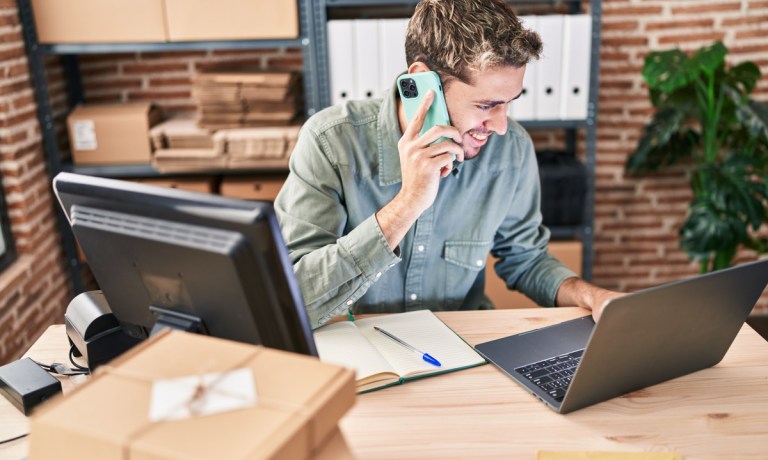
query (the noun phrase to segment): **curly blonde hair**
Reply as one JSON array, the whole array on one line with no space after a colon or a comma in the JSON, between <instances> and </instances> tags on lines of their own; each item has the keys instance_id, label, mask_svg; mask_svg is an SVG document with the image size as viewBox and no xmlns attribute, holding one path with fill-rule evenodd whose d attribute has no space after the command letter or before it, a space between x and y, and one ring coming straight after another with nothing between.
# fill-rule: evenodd
<instances>
[{"instance_id":1,"label":"curly blonde hair","mask_svg":"<svg viewBox=\"0 0 768 460\"><path fill-rule=\"evenodd\" d=\"M405 44L406 59L409 66L414 62L423 62L442 77L444 85L454 78L470 85L473 73L498 66L512 66L519 68L540 57L542 50L542 43L538 33L524 28L508 4L502 0L422 0L417 6L407 28Z\"/></svg>"}]
</instances>

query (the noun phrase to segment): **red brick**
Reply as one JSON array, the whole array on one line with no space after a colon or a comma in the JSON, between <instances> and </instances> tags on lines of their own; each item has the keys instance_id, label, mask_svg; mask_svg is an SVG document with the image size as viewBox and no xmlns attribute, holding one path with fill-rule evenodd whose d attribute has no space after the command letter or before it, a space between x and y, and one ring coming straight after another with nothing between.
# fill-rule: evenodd
<instances>
[{"instance_id":1,"label":"red brick","mask_svg":"<svg viewBox=\"0 0 768 460\"><path fill-rule=\"evenodd\" d=\"M189 70L189 65L182 63L147 63L136 63L124 64L122 68L123 72L127 74L142 74L168 72L183 72Z\"/></svg>"},{"instance_id":2,"label":"red brick","mask_svg":"<svg viewBox=\"0 0 768 460\"><path fill-rule=\"evenodd\" d=\"M191 81L189 77L159 77L155 78L151 78L149 81L149 86L152 87L177 86L187 86L191 85Z\"/></svg>"},{"instance_id":3,"label":"red brick","mask_svg":"<svg viewBox=\"0 0 768 460\"><path fill-rule=\"evenodd\" d=\"M189 99L191 96L191 91L128 91L128 100L135 100L139 101L150 100L175 99Z\"/></svg>"},{"instance_id":4,"label":"red brick","mask_svg":"<svg viewBox=\"0 0 768 460\"><path fill-rule=\"evenodd\" d=\"M612 16L625 15L630 16L653 15L662 13L663 10L661 6L615 6L608 2L603 9L603 14L604 18L608 18Z\"/></svg>"},{"instance_id":5,"label":"red brick","mask_svg":"<svg viewBox=\"0 0 768 460\"><path fill-rule=\"evenodd\" d=\"M172 52L143 52L139 55L141 60L160 60L164 59L169 60L180 60L184 58L204 58L208 55L206 51L176 51Z\"/></svg>"},{"instance_id":6,"label":"red brick","mask_svg":"<svg viewBox=\"0 0 768 460\"><path fill-rule=\"evenodd\" d=\"M764 38L768 33L768 31L764 30L747 30L743 31L738 31L734 34L736 39L761 38Z\"/></svg>"},{"instance_id":7,"label":"red brick","mask_svg":"<svg viewBox=\"0 0 768 460\"><path fill-rule=\"evenodd\" d=\"M624 32L637 30L639 26L639 22L636 20L632 20L630 21L605 21L602 26L603 32L607 32L618 31Z\"/></svg>"},{"instance_id":8,"label":"red brick","mask_svg":"<svg viewBox=\"0 0 768 460\"><path fill-rule=\"evenodd\" d=\"M722 23L722 27L728 27L742 25L762 24L768 21L768 15L749 15L744 17L732 18L723 18ZM768 2L765 3L768 5Z\"/></svg>"},{"instance_id":9,"label":"red brick","mask_svg":"<svg viewBox=\"0 0 768 460\"><path fill-rule=\"evenodd\" d=\"M612 61L620 61L622 62L630 60L630 55L625 52L614 51L602 50L601 53L601 62Z\"/></svg>"},{"instance_id":10,"label":"red brick","mask_svg":"<svg viewBox=\"0 0 768 460\"><path fill-rule=\"evenodd\" d=\"M645 30L649 31L673 29L678 30L696 28L714 28L714 19L701 18L703 19L691 20L678 20L658 22L650 22L645 25Z\"/></svg>"},{"instance_id":11,"label":"red brick","mask_svg":"<svg viewBox=\"0 0 768 460\"><path fill-rule=\"evenodd\" d=\"M615 37L607 37L602 39L602 45L605 47L638 46L647 46L648 42L648 38L644 36L633 37L617 36Z\"/></svg>"},{"instance_id":12,"label":"red brick","mask_svg":"<svg viewBox=\"0 0 768 460\"><path fill-rule=\"evenodd\" d=\"M692 42L711 42L724 39L725 33L723 32L713 32L709 33L690 34L692 33L685 34L666 36L659 37L658 42L660 44L676 44Z\"/></svg>"},{"instance_id":13,"label":"red brick","mask_svg":"<svg viewBox=\"0 0 768 460\"><path fill-rule=\"evenodd\" d=\"M728 2L730 3L710 4L697 5L680 7L674 7L670 10L673 16L678 15L712 13L718 13L726 11L740 11L741 7L740 2Z\"/></svg>"}]
</instances>

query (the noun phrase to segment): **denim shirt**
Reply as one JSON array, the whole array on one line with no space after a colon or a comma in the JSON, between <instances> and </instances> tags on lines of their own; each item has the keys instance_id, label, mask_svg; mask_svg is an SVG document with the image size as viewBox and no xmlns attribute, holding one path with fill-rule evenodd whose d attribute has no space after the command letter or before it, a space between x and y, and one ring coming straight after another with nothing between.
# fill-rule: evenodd
<instances>
[{"instance_id":1,"label":"denim shirt","mask_svg":"<svg viewBox=\"0 0 768 460\"><path fill-rule=\"evenodd\" d=\"M291 158L289 175L274 204L313 328L343 313L380 313L403 312L428 308L435 311L483 308L484 270L489 250L499 261L494 268L510 289L519 290L542 306L553 306L560 283L575 274L546 252L550 233L541 223L539 174L532 142L525 129L510 119L506 135L492 135L477 158L460 164L441 181L435 203L421 215L394 252L390 249L374 214L392 200L401 188L401 172L397 142L402 135L397 118L396 88L383 99L355 101L323 110L304 123Z\"/></svg>"}]
</instances>

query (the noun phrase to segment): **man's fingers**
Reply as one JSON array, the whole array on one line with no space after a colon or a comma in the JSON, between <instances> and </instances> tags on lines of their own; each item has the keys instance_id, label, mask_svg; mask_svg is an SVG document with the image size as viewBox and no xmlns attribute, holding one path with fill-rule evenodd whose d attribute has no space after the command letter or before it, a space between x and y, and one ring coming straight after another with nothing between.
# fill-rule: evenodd
<instances>
[{"instance_id":1,"label":"man's fingers","mask_svg":"<svg viewBox=\"0 0 768 460\"><path fill-rule=\"evenodd\" d=\"M413 138L418 137L421 130L423 128L424 120L434 98L434 92L430 89L424 96L417 110L405 131L404 135Z\"/></svg>"}]
</instances>

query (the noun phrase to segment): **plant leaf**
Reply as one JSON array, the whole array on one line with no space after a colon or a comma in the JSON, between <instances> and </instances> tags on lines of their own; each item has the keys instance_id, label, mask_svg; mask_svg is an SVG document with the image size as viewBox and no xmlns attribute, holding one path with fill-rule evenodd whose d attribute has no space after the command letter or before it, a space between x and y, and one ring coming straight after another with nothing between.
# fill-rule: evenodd
<instances>
[{"instance_id":1,"label":"plant leaf","mask_svg":"<svg viewBox=\"0 0 768 460\"><path fill-rule=\"evenodd\" d=\"M710 45L700 49L690 58L690 65L694 66L703 72L708 75L713 75L717 70L725 65L725 57L728 51L724 44L718 41Z\"/></svg>"},{"instance_id":2,"label":"plant leaf","mask_svg":"<svg viewBox=\"0 0 768 460\"><path fill-rule=\"evenodd\" d=\"M747 95L751 94L755 88L761 76L761 73L759 67L751 61L747 61L734 66L725 72L722 77L724 82L733 87L739 89L742 94Z\"/></svg>"},{"instance_id":3,"label":"plant leaf","mask_svg":"<svg viewBox=\"0 0 768 460\"><path fill-rule=\"evenodd\" d=\"M685 113L674 109L666 109L656 113L650 123L645 127L644 132L634 153L630 155L625 166L627 172L632 175L636 175L645 172L655 171L663 167L671 165L683 158L693 156L693 147L698 141L698 135L690 130L682 130L681 125L685 118Z\"/></svg>"},{"instance_id":4,"label":"plant leaf","mask_svg":"<svg viewBox=\"0 0 768 460\"><path fill-rule=\"evenodd\" d=\"M707 260L716 252L730 251L734 252L740 243L748 238L746 226L737 216L717 207L714 203L706 199L699 198L694 200L689 209L689 214L680 231L680 247L694 260Z\"/></svg>"},{"instance_id":5,"label":"plant leaf","mask_svg":"<svg viewBox=\"0 0 768 460\"><path fill-rule=\"evenodd\" d=\"M695 65L691 66L689 62L690 60L684 52L678 49L668 50L669 51L654 52L650 53L645 59L642 75L649 88L656 89L668 93L672 92L679 88L684 86L694 79L699 77L700 69Z\"/></svg>"},{"instance_id":6,"label":"plant leaf","mask_svg":"<svg viewBox=\"0 0 768 460\"><path fill-rule=\"evenodd\" d=\"M768 104L761 102L751 100L746 104L737 106L736 113L737 118L742 125L746 127L752 136L768 140Z\"/></svg>"}]
</instances>

